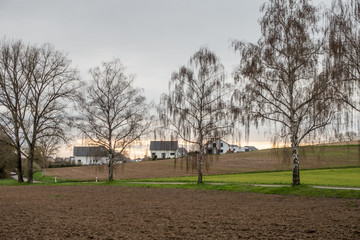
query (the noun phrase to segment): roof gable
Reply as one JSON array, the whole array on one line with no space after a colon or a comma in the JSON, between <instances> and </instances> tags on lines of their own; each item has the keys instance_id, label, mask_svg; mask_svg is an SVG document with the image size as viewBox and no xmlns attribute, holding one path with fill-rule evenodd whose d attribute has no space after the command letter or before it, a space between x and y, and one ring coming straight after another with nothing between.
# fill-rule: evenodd
<instances>
[{"instance_id":1,"label":"roof gable","mask_svg":"<svg viewBox=\"0 0 360 240\"><path fill-rule=\"evenodd\" d=\"M109 155L107 153L107 152L106 148L102 146L90 146L88 147L74 147L73 150L73 156L93 156L100 157Z\"/></svg>"},{"instance_id":2,"label":"roof gable","mask_svg":"<svg viewBox=\"0 0 360 240\"><path fill-rule=\"evenodd\" d=\"M245 148L247 148L251 151L257 151L258 149L256 147L252 146L245 146Z\"/></svg>"},{"instance_id":3,"label":"roof gable","mask_svg":"<svg viewBox=\"0 0 360 240\"><path fill-rule=\"evenodd\" d=\"M151 141L150 144L150 149L151 151L162 150L170 150L176 151L178 148L178 141Z\"/></svg>"}]
</instances>

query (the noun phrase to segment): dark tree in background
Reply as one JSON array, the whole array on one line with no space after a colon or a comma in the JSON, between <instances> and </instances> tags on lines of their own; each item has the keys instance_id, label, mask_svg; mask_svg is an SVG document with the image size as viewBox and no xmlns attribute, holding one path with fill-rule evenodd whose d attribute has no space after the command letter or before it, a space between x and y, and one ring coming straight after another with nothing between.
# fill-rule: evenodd
<instances>
[{"instance_id":1,"label":"dark tree in background","mask_svg":"<svg viewBox=\"0 0 360 240\"><path fill-rule=\"evenodd\" d=\"M150 121L148 113L149 107L146 103L141 89L134 87L134 78L130 76L125 75L125 68L118 59L108 62L104 62L101 67L97 67L89 70L92 78L85 91L80 98L78 106L79 114L76 123L76 127L93 143L104 147L108 150L109 158L109 169L108 180L113 181L113 168L116 158L121 156L130 144L139 139L149 131Z\"/></svg>"},{"instance_id":2,"label":"dark tree in background","mask_svg":"<svg viewBox=\"0 0 360 240\"><path fill-rule=\"evenodd\" d=\"M262 35L256 44L239 41L233 41L234 50L240 53L241 58L239 67L235 71L236 80L240 80L241 84L234 95L243 114L247 114L254 121L272 122L281 127L280 134L283 139L290 139L292 149L293 171L293 185L300 185L300 179L298 149L299 145L304 138L313 132L321 129L328 125L333 118L334 110L333 98L334 86L326 71L321 72L322 67L320 58L323 54L325 40L322 30L319 26L319 20L320 12L306 0L272 0L265 3L260 10L264 14L260 21Z\"/></svg>"},{"instance_id":3,"label":"dark tree in background","mask_svg":"<svg viewBox=\"0 0 360 240\"><path fill-rule=\"evenodd\" d=\"M224 68L217 56L207 48L202 48L190 58L189 65L180 67L178 71L173 73L169 85L169 94L162 94L160 105L164 108L158 110L162 121L174 131L176 136L189 143L197 146L198 156L198 183L202 183L203 169L203 163L205 151L205 146L208 141L222 136L225 131L232 125L229 108L229 102L225 100L230 94L231 90L230 85L225 82Z\"/></svg>"},{"instance_id":4,"label":"dark tree in background","mask_svg":"<svg viewBox=\"0 0 360 240\"><path fill-rule=\"evenodd\" d=\"M14 170L17 166L17 155L14 150L15 150L13 146L12 146L7 143L12 141L10 140L6 140L7 136L4 133L0 132L0 179L6 178L9 177L8 174L9 171L14 171Z\"/></svg>"},{"instance_id":5,"label":"dark tree in background","mask_svg":"<svg viewBox=\"0 0 360 240\"><path fill-rule=\"evenodd\" d=\"M48 166L48 157L56 154L59 148L60 140L61 140L59 137L55 136L47 136L49 137L44 137L39 140L35 148L34 159L35 162L39 164L42 168L42 177L45 177L46 173L45 170Z\"/></svg>"}]
</instances>

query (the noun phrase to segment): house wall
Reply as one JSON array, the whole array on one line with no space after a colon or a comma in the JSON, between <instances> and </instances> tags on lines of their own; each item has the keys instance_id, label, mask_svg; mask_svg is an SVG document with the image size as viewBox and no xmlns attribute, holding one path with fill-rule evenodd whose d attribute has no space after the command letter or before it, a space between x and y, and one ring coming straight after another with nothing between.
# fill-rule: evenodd
<instances>
[{"instance_id":1,"label":"house wall","mask_svg":"<svg viewBox=\"0 0 360 240\"><path fill-rule=\"evenodd\" d=\"M235 147L229 147L231 148L229 149L234 151L234 153L241 152L241 147L237 146ZM245 151L245 150L246 149L242 150Z\"/></svg>"},{"instance_id":2,"label":"house wall","mask_svg":"<svg viewBox=\"0 0 360 240\"><path fill-rule=\"evenodd\" d=\"M224 154L228 152L230 148L229 149L229 144L221 140L217 140L208 144L207 149L208 150L207 153L213 154L217 154L217 151L218 149L220 154ZM214 143L217 146L215 147L214 148Z\"/></svg>"},{"instance_id":3,"label":"house wall","mask_svg":"<svg viewBox=\"0 0 360 240\"><path fill-rule=\"evenodd\" d=\"M156 154L158 159L169 158L174 158L178 155L178 151L176 150L155 150L157 151L152 150L151 153L151 157Z\"/></svg>"},{"instance_id":4,"label":"house wall","mask_svg":"<svg viewBox=\"0 0 360 240\"><path fill-rule=\"evenodd\" d=\"M96 164L94 165L100 164L104 164L108 162L108 157L103 157L85 156L74 156L75 164L80 165L91 165Z\"/></svg>"}]
</instances>

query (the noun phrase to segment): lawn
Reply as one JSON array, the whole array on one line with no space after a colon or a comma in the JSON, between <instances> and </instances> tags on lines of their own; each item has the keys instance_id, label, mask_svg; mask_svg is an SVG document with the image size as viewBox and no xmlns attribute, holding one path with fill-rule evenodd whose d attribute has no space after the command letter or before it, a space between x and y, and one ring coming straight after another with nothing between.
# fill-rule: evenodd
<instances>
[{"instance_id":1,"label":"lawn","mask_svg":"<svg viewBox=\"0 0 360 240\"><path fill-rule=\"evenodd\" d=\"M302 185L295 187L268 187L245 185L248 184L278 184L291 185L291 171L262 172L204 176L204 180L205 184L196 184L196 177L192 176L184 177L141 179L132 179L117 180L112 182L102 181L97 183L94 181L90 182L76 181L77 182L61 181L59 178L56 184L52 178L45 178L46 182L36 183L32 185L50 185L54 186L77 185L118 186L134 186L143 187L166 188L180 188L206 190L245 192L250 192L268 194L278 194L321 197L348 198L360 198L360 191L354 190L322 189L315 189L309 185L337 186L348 187L360 187L360 168L335 168L331 169L301 170L301 179ZM25 185L32 187L26 183L19 184L13 179L0 180L0 185ZM186 184L166 184L166 182L181 182ZM41 173L36 173L35 179L40 180ZM225 185L214 185L211 183L225 183ZM147 182L158 182L158 184L148 184ZM134 183L136 182L145 182L143 183Z\"/></svg>"},{"instance_id":2,"label":"lawn","mask_svg":"<svg viewBox=\"0 0 360 240\"><path fill-rule=\"evenodd\" d=\"M360 187L360 168L333 168L328 169L324 169L304 170L300 171L301 183L308 185L336 186L347 187ZM280 184L289 185L292 181L292 171L276 171L274 172L241 173L237 174L213 175L207 175L203 177L204 182L216 182L236 184ZM133 181L169 182L195 182L198 178L195 176L189 176L185 177L159 178L136 180Z\"/></svg>"}]
</instances>

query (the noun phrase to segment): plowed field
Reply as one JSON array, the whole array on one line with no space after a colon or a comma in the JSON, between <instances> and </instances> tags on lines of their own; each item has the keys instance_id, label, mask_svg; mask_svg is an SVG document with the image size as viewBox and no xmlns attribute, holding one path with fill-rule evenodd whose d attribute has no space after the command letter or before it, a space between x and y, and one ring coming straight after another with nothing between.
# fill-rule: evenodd
<instances>
[{"instance_id":1,"label":"plowed field","mask_svg":"<svg viewBox=\"0 0 360 240\"><path fill-rule=\"evenodd\" d=\"M24 186L16 187L2 186L0 190L0 239L353 239L360 239L360 200L351 200L269 195L215 191L207 191L183 189L164 189L109 186Z\"/></svg>"}]
</instances>

